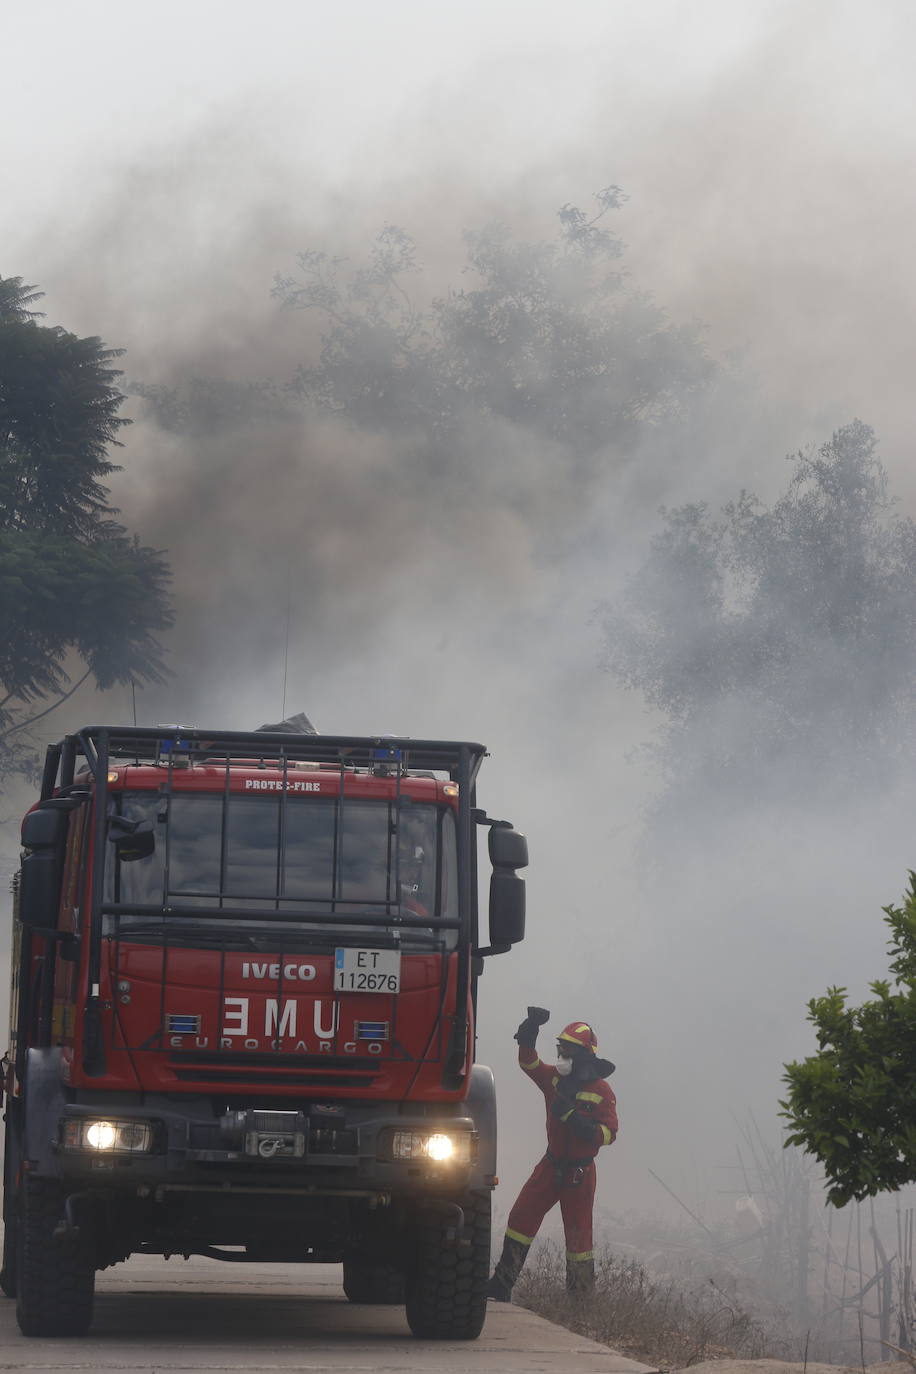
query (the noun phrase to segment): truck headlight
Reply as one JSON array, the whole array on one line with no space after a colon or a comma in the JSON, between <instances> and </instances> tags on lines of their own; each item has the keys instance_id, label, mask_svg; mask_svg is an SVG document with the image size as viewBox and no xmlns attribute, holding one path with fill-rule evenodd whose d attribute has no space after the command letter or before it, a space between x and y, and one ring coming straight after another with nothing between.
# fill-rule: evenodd
<instances>
[{"instance_id":1,"label":"truck headlight","mask_svg":"<svg viewBox=\"0 0 916 1374\"><path fill-rule=\"evenodd\" d=\"M456 1151L456 1141L450 1136L443 1134L429 1136L426 1142L426 1152L430 1159L439 1162L444 1162L452 1158Z\"/></svg>"},{"instance_id":2,"label":"truck headlight","mask_svg":"<svg viewBox=\"0 0 916 1374\"><path fill-rule=\"evenodd\" d=\"M68 1118L61 1121L61 1139L64 1149L83 1150L94 1153L138 1153L149 1152L154 1148L155 1138L153 1123L146 1121L129 1121L113 1119L90 1119Z\"/></svg>"},{"instance_id":3,"label":"truck headlight","mask_svg":"<svg viewBox=\"0 0 916 1374\"><path fill-rule=\"evenodd\" d=\"M395 1130L388 1133L381 1143L380 1158L396 1161L415 1161L454 1165L469 1165L477 1156L477 1133L466 1130L448 1132L443 1130L424 1132Z\"/></svg>"},{"instance_id":4,"label":"truck headlight","mask_svg":"<svg viewBox=\"0 0 916 1374\"><path fill-rule=\"evenodd\" d=\"M90 1148L102 1150L109 1150L114 1148L118 1133L114 1124L107 1122L92 1122L84 1131L84 1142Z\"/></svg>"}]
</instances>

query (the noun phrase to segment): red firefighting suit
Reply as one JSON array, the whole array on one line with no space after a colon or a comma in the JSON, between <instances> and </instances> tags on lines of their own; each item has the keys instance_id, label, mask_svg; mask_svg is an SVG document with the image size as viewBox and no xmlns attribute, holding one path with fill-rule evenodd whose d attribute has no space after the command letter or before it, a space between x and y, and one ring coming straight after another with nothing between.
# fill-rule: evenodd
<instances>
[{"instance_id":1,"label":"red firefighting suit","mask_svg":"<svg viewBox=\"0 0 916 1374\"><path fill-rule=\"evenodd\" d=\"M588 1066L589 1077L583 1079L581 1070L566 1094L557 1090L569 1082L560 1078L554 1066L544 1063L533 1049L519 1047L519 1065L545 1095L548 1150L523 1187L508 1217L506 1238L530 1247L547 1212L559 1201L564 1227L568 1263L593 1260L592 1216L596 1179L595 1157L602 1146L613 1143L618 1129L615 1095L604 1077L614 1068L609 1062L595 1057ZM595 1126L591 1135L583 1129L583 1119ZM575 1130L571 1120L573 1112L580 1118ZM569 1105L563 1116L556 1114Z\"/></svg>"}]
</instances>

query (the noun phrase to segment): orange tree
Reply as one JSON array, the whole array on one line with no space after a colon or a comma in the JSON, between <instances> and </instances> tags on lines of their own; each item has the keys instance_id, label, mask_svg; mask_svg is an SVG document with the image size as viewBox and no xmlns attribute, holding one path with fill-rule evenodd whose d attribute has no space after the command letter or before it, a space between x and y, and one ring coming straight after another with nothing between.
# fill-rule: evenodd
<instances>
[{"instance_id":1,"label":"orange tree","mask_svg":"<svg viewBox=\"0 0 916 1374\"><path fill-rule=\"evenodd\" d=\"M826 1174L829 1200L837 1206L916 1181L916 875L912 871L902 905L883 908L892 936L889 946L891 980L875 980L870 986L873 998L856 1007L848 1004L845 989L834 987L808 1004L809 1018L817 1031L818 1053L785 1066L786 1100L781 1104L790 1130L785 1144L800 1146L819 1160Z\"/></svg>"}]
</instances>

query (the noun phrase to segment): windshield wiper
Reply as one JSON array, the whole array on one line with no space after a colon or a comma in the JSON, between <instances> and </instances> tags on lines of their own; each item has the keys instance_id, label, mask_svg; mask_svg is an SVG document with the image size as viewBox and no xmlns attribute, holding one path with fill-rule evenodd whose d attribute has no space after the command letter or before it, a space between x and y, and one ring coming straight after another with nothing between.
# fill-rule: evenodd
<instances>
[{"instance_id":1,"label":"windshield wiper","mask_svg":"<svg viewBox=\"0 0 916 1374\"><path fill-rule=\"evenodd\" d=\"M147 939L167 940L170 945L190 944L218 948L233 945L261 952L265 940L240 930L225 930L218 932L209 927L190 925L184 920L179 929L173 924L159 923L141 926L127 926L120 922L113 936L123 943Z\"/></svg>"}]
</instances>

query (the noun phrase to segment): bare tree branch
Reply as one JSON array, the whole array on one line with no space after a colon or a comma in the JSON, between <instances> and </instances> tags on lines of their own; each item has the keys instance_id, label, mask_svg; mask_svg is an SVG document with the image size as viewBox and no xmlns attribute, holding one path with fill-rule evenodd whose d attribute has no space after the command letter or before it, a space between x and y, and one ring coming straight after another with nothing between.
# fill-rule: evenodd
<instances>
[{"instance_id":1,"label":"bare tree branch","mask_svg":"<svg viewBox=\"0 0 916 1374\"><path fill-rule=\"evenodd\" d=\"M71 687L49 706L24 721L19 722L0 733L0 739L4 739L17 732L31 725L51 713L72 696L91 674L91 667Z\"/></svg>"}]
</instances>

